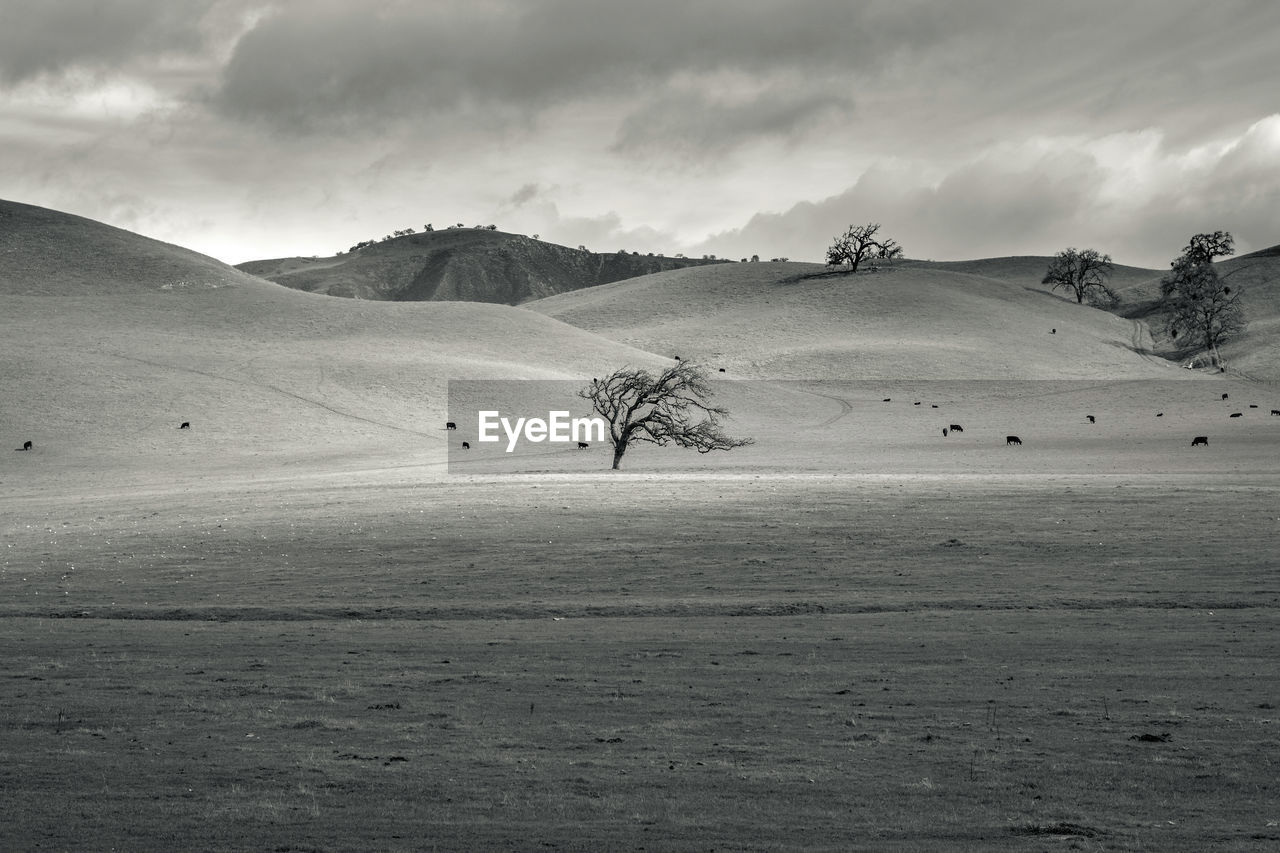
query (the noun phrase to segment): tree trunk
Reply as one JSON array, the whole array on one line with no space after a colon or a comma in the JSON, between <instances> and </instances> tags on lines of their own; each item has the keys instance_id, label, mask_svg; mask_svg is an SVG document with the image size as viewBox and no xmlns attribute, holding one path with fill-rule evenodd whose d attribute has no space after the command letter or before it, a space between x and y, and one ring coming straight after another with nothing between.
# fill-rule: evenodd
<instances>
[{"instance_id":1,"label":"tree trunk","mask_svg":"<svg viewBox=\"0 0 1280 853\"><path fill-rule=\"evenodd\" d=\"M626 449L626 444L616 443L615 446L612 467L613 470L618 470L620 467L620 463Z\"/></svg>"}]
</instances>

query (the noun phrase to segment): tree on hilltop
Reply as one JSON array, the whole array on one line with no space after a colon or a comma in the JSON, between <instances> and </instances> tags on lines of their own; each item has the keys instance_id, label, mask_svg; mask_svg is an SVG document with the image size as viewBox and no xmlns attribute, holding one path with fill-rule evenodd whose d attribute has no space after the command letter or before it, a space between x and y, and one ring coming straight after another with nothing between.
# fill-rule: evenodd
<instances>
[{"instance_id":1,"label":"tree on hilltop","mask_svg":"<svg viewBox=\"0 0 1280 853\"><path fill-rule=\"evenodd\" d=\"M835 238L834 243L827 249L827 265L833 267L847 264L852 272L856 273L862 261L872 258L886 260L891 260L902 256L905 249L893 239L876 237L881 227L879 223L869 223L862 226L850 226L845 233Z\"/></svg>"},{"instance_id":2,"label":"tree on hilltop","mask_svg":"<svg viewBox=\"0 0 1280 853\"><path fill-rule=\"evenodd\" d=\"M722 431L719 420L728 414L726 409L711 404L712 392L704 370L691 362L682 361L655 376L642 369L622 368L605 377L593 380L577 394L592 404L594 411L609 423L614 452L612 468L617 470L629 444L639 441L665 446L671 443L705 453L750 445L754 440L747 438L732 438ZM706 415L696 423L692 418L698 410Z\"/></svg>"},{"instance_id":3,"label":"tree on hilltop","mask_svg":"<svg viewBox=\"0 0 1280 853\"><path fill-rule=\"evenodd\" d=\"M1166 329L1173 338L1206 348L1214 365L1221 365L1218 347L1221 342L1244 331L1247 324L1241 300L1242 292L1227 285L1212 264L1214 258L1234 253L1233 240L1228 232L1218 231L1211 234L1198 234L1192 237L1182 254L1171 263L1171 272L1161 280L1161 300L1166 313Z\"/></svg>"},{"instance_id":4,"label":"tree on hilltop","mask_svg":"<svg viewBox=\"0 0 1280 853\"><path fill-rule=\"evenodd\" d=\"M1078 250L1072 247L1056 253L1041 283L1050 284L1052 290L1062 289L1074 294L1079 305L1089 298L1091 304L1114 305L1118 300L1118 295L1106 285L1113 268L1111 257L1092 249Z\"/></svg>"},{"instance_id":5,"label":"tree on hilltop","mask_svg":"<svg viewBox=\"0 0 1280 853\"><path fill-rule=\"evenodd\" d=\"M1180 256L1173 262L1174 266L1180 261L1190 264L1204 264L1211 263L1218 257L1226 257L1234 254L1234 242L1231 234L1224 231L1216 231L1212 233L1197 234L1192 237Z\"/></svg>"}]
</instances>

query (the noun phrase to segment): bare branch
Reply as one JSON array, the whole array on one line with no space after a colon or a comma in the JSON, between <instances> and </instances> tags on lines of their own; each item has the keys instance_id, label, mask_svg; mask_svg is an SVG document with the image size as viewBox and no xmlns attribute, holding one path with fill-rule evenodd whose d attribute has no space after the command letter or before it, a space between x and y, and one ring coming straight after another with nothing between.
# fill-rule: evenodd
<instances>
[{"instance_id":1,"label":"bare branch","mask_svg":"<svg viewBox=\"0 0 1280 853\"><path fill-rule=\"evenodd\" d=\"M827 250L827 266L837 266L848 264L851 272L856 272L862 261L871 258L889 260L903 256L904 248L891 238L877 239L876 235L880 228L880 223L869 223L863 226L850 226L845 233L835 238L834 243Z\"/></svg>"},{"instance_id":2,"label":"bare branch","mask_svg":"<svg viewBox=\"0 0 1280 853\"><path fill-rule=\"evenodd\" d=\"M1073 246L1056 254L1041 283L1050 285L1053 290L1062 289L1075 295L1080 305L1089 297L1092 304L1113 304L1119 297L1107 285L1113 266L1110 256L1100 253L1093 249L1077 250Z\"/></svg>"},{"instance_id":3,"label":"bare branch","mask_svg":"<svg viewBox=\"0 0 1280 853\"><path fill-rule=\"evenodd\" d=\"M594 410L608 421L615 451L613 467L617 469L628 446L635 442L646 442L662 446L670 444L695 449L702 453L718 450L727 450L752 444L752 440L732 438L721 430L719 419L728 415L727 409L711 404L712 390L703 369L691 362L683 361L665 370L656 377L642 369L623 368L602 379L595 379L579 392L579 396L591 402ZM699 413L704 417L695 422L694 417Z\"/></svg>"}]
</instances>

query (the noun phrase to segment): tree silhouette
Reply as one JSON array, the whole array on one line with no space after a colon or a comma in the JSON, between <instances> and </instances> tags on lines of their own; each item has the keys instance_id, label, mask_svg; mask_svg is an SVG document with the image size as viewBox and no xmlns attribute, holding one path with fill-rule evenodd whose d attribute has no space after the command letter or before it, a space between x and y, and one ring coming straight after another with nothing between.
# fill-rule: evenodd
<instances>
[{"instance_id":1,"label":"tree silhouette","mask_svg":"<svg viewBox=\"0 0 1280 853\"><path fill-rule=\"evenodd\" d=\"M869 223L863 226L850 226L846 232L836 238L834 243L827 249L827 265L832 266L849 265L850 271L856 273L862 261L871 258L890 260L902 256L904 250L895 240L886 238L876 238L880 228L880 223Z\"/></svg>"},{"instance_id":2,"label":"tree silhouette","mask_svg":"<svg viewBox=\"0 0 1280 853\"><path fill-rule=\"evenodd\" d=\"M1171 263L1172 271L1161 280L1162 304L1166 312L1166 329L1173 338L1205 346L1214 365L1221 365L1218 347L1222 341L1243 331L1247 324L1241 300L1242 292L1227 285L1214 267L1213 258L1232 254L1234 250L1230 233L1220 231L1210 234L1198 234L1192 237L1182 254Z\"/></svg>"},{"instance_id":3,"label":"tree silhouette","mask_svg":"<svg viewBox=\"0 0 1280 853\"><path fill-rule=\"evenodd\" d=\"M1092 302L1114 304L1119 298L1107 285L1113 266L1110 256L1102 254L1093 249L1078 250L1074 248L1068 248L1056 254L1041 283L1050 284L1053 290L1062 289L1074 294L1079 305L1088 296Z\"/></svg>"},{"instance_id":4,"label":"tree silhouette","mask_svg":"<svg viewBox=\"0 0 1280 853\"><path fill-rule=\"evenodd\" d=\"M711 404L712 391L702 368L690 362L681 361L655 377L644 369L622 368L603 378L594 379L578 395L591 402L595 412L608 421L614 450L612 469L618 469L628 447L634 442L647 442L662 446L673 444L705 453L750 445L754 440L747 438L731 438L722 431L719 420L728 414L726 409ZM695 423L693 418L698 411L706 415Z\"/></svg>"}]
</instances>

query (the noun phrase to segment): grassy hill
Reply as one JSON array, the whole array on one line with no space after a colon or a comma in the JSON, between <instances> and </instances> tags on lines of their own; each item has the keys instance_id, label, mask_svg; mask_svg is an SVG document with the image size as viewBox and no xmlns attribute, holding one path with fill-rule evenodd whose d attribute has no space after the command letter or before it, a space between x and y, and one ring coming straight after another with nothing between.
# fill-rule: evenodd
<instances>
[{"instance_id":1,"label":"grassy hill","mask_svg":"<svg viewBox=\"0 0 1280 853\"><path fill-rule=\"evenodd\" d=\"M85 219L12 202L0 202L0 390L0 436L14 447L32 439L36 452L0 454L0 481L9 487L57 472L82 479L76 487L110 484L124 477L256 476L318 465L329 471L384 464L438 464L444 459L447 380L462 378L580 378L613 364L658 364L660 359L532 312L481 303L399 304L334 299L284 288L195 253Z\"/></svg>"},{"instance_id":2,"label":"grassy hill","mask_svg":"<svg viewBox=\"0 0 1280 853\"><path fill-rule=\"evenodd\" d=\"M503 232L472 228L455 228L398 237L330 258L291 258L251 261L238 265L239 269L295 289L351 298L399 301L459 300L510 304L661 271L724 262L622 253L598 254Z\"/></svg>"},{"instance_id":3,"label":"grassy hill","mask_svg":"<svg viewBox=\"0 0 1280 853\"><path fill-rule=\"evenodd\" d=\"M1011 256L1005 257L959 261L937 262L905 261L905 265L926 266L932 269L977 275L1023 286L1036 291L1047 291L1049 286L1041 284L1046 271L1053 259L1046 256ZM1110 279L1111 288L1118 290L1149 281L1162 273L1158 270L1115 264ZM1065 295L1061 290L1058 295Z\"/></svg>"},{"instance_id":4,"label":"grassy hill","mask_svg":"<svg viewBox=\"0 0 1280 853\"><path fill-rule=\"evenodd\" d=\"M704 457L677 450L636 448L627 460L642 470L829 470L833 460L857 470L913 470L921 464L968 474L1015 461L1001 452L1005 432L1021 432L1034 447L1060 441L1064 471L1079 468L1075 442L1127 435L1152 444L1154 460L1188 428L1215 435L1222 404L1216 389L1135 391L1111 380L1187 379L1197 375L1150 355L1145 327L1026 284L1037 264L1027 260L970 262L966 273L946 264L910 263L856 276L830 274L820 265L773 263L701 265L575 291L515 307L471 302L395 303L327 297L285 288L189 251L76 217L7 202L0 204L0 391L0 435L14 447L32 439L35 453L0 453L0 482L11 488L113 489L124 482L162 486L397 470L414 479L450 472L589 471L608 469L605 449L534 448L519 460L478 446L462 460L444 452L476 437L475 408L540 411L546 386L519 381L449 393L449 380L558 380L554 407L582 405L572 394L582 379L624 365L661 367L676 356L704 361L717 379L826 380L721 384L717 393L733 414L730 432L758 439L752 448ZM1258 408L1230 427L1253 443L1277 421L1264 415L1280 402L1258 396ZM1116 444L1100 470L1137 457L1133 444ZM1100 415L1093 439L1076 434L1085 412ZM964 421L967 433L939 445L941 426ZM1066 389L1019 379L1085 379ZM1040 471L1047 457L1026 455L1027 464ZM802 454L793 446L797 428L807 436ZM441 429L446 418L460 421L457 434ZM969 380L1003 380L969 388Z\"/></svg>"},{"instance_id":5,"label":"grassy hill","mask_svg":"<svg viewBox=\"0 0 1280 853\"><path fill-rule=\"evenodd\" d=\"M910 262L856 275L832 274L817 264L771 263L707 267L674 271L546 298L522 306L620 342L665 355L697 359L736 377L781 378L1086 379L1169 378L1178 374L1171 364L1146 354L1151 342L1143 324L1076 303L1039 285L1047 259L1012 258L953 263Z\"/></svg>"},{"instance_id":6,"label":"grassy hill","mask_svg":"<svg viewBox=\"0 0 1280 853\"><path fill-rule=\"evenodd\" d=\"M1230 373L1251 378L1273 381L1280 380L1280 244L1263 250L1220 261L1215 265L1221 276L1243 292L1242 301L1249 326L1243 334L1220 348L1220 354ZM1130 283L1118 289L1124 301L1120 309L1125 316L1143 319L1152 329L1156 348L1168 358L1188 361L1201 353L1179 347L1163 333L1163 318L1158 305L1160 280L1166 271L1153 271L1151 277Z\"/></svg>"}]
</instances>

